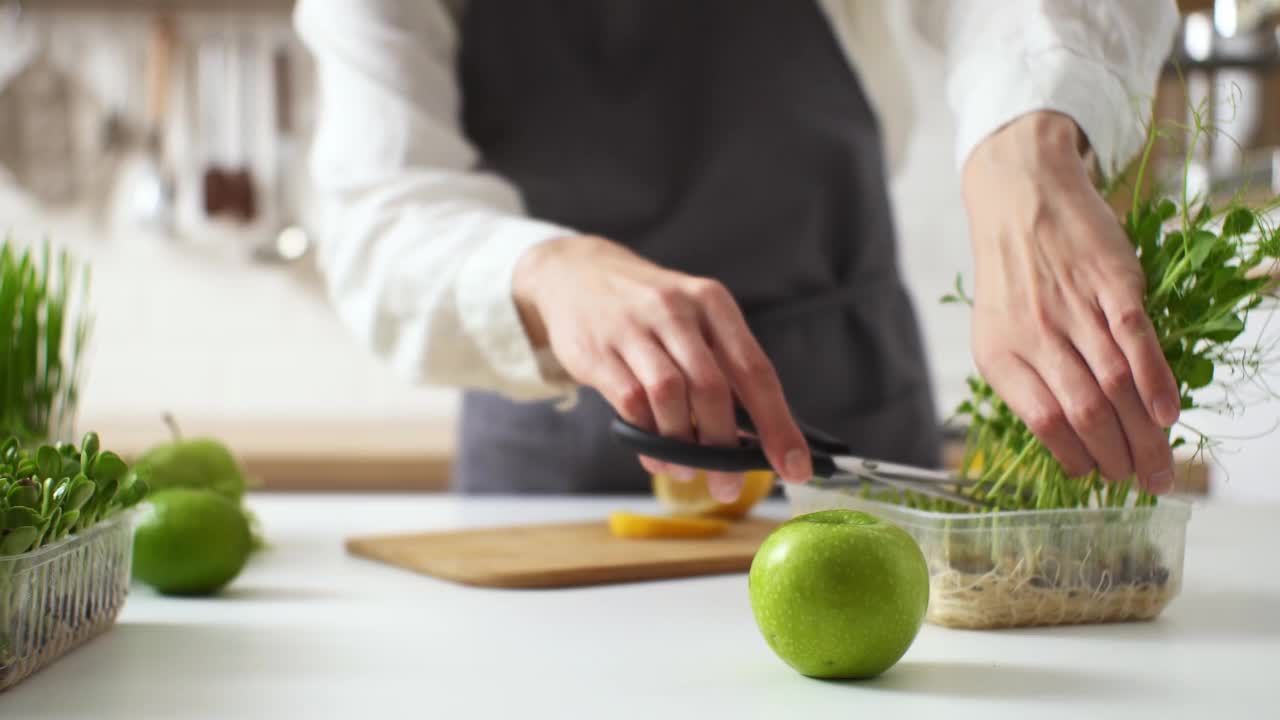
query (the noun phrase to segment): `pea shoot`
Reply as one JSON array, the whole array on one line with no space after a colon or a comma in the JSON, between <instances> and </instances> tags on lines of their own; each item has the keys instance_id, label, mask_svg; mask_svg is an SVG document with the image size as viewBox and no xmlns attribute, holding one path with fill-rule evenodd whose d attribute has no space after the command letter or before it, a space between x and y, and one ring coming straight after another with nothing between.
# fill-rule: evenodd
<instances>
[{"instance_id":1,"label":"pea shoot","mask_svg":"<svg viewBox=\"0 0 1280 720\"><path fill-rule=\"evenodd\" d=\"M1068 477L1059 463L986 381L975 375L968 378L968 397L956 407L955 417L966 425L965 453L958 470L975 483L955 489L980 503L977 508L908 492L862 490L862 498L879 501L867 509L858 499L835 499L833 504L884 513L910 529L920 542L930 568L929 621L949 627L991 628L1154 619L1180 591L1188 507L1183 503L1163 502L1135 488L1133 479L1106 483L1096 471L1082 477ZM1105 196L1126 185L1133 196L1116 220L1130 241L1145 278L1144 306L1175 379L1183 410L1236 411L1261 397L1274 397L1264 373L1276 365L1279 340L1267 337L1277 300L1271 275L1280 267L1280 231L1272 217L1280 199L1251 202L1243 189L1224 201L1192 196L1191 170L1196 144L1213 130L1203 122L1204 107L1193 108L1191 124L1173 127L1187 141L1178 185L1172 193L1147 187L1156 145L1170 140L1172 134L1153 128L1136 163L1101 190ZM1186 414L1168 434L1171 449L1190 443L1197 455L1212 451L1215 441L1186 422ZM972 305L960 276L942 302ZM1261 340L1245 341L1246 328L1260 329Z\"/></svg>"},{"instance_id":2,"label":"pea shoot","mask_svg":"<svg viewBox=\"0 0 1280 720\"><path fill-rule=\"evenodd\" d=\"M1142 193L1155 146L1169 135L1153 130L1136 165L1132 185L1133 202L1120 221L1133 246L1146 279L1145 307L1178 385L1182 409L1233 409L1249 401L1240 390L1251 385L1268 393L1261 371L1274 362L1275 343L1239 343L1252 313L1273 311L1277 303L1268 271L1280 264L1280 230L1269 215L1280 203L1275 199L1251 207L1242 191L1216 209L1207 198L1190 197L1192 152L1197 142L1213 131L1196 111L1191 126L1177 128L1189 136L1179 192L1173 197ZM1115 484L1103 481L1096 470L1083 478L1069 478L1058 462L984 380L972 375L968 381L969 397L958 406L955 415L969 426L961 472L981 480L967 491L989 511L1156 505L1156 497L1134 489L1132 478ZM929 498L887 494L880 498L924 509L951 512L972 512L971 508ZM1185 423L1180 423L1181 434L1169 434L1172 448L1187 444L1189 435L1198 455L1211 447L1212 440ZM942 302L972 304L958 276L954 290ZM1210 387L1216 388L1222 400L1210 402ZM1123 174L1109 191L1127 181Z\"/></svg>"}]
</instances>

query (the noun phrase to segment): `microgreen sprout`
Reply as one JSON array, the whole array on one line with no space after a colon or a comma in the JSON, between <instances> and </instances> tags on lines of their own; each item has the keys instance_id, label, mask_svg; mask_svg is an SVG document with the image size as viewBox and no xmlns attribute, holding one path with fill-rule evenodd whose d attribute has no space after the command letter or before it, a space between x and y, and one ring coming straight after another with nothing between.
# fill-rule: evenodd
<instances>
[{"instance_id":1,"label":"microgreen sprout","mask_svg":"<svg viewBox=\"0 0 1280 720\"><path fill-rule=\"evenodd\" d=\"M1276 364L1280 339L1266 337L1276 303L1270 274L1280 262L1280 229L1270 215L1280 206L1280 199L1250 205L1243 189L1216 207L1209 198L1193 196L1191 171L1196 145L1217 130L1204 121L1204 105L1193 110L1189 125L1173 124L1173 129L1187 139L1180 185L1174 193L1161 193L1146 187L1156 143L1169 141L1171 133L1153 128L1132 173L1121 173L1106 191L1111 193L1131 178L1132 204L1119 220L1135 251L1146 280L1145 307L1177 383L1183 411L1204 410L1232 413L1260 398L1274 397L1263 372ZM968 426L962 473L979 481L964 491L991 511L1155 505L1156 498L1135 488L1134 479L1109 484L1095 471L1082 478L1069 477L1054 457L983 378L968 379L969 397L959 404L954 415ZM959 513L973 510L955 503L905 494L880 493L875 498L925 509ZM1180 422L1177 433L1169 433L1171 448L1191 444L1196 455L1212 450L1216 442L1187 422ZM1251 316L1260 311L1268 314L1263 321L1263 339L1248 343L1240 342ZM958 275L953 292L943 297L943 302L973 304Z\"/></svg>"}]
</instances>

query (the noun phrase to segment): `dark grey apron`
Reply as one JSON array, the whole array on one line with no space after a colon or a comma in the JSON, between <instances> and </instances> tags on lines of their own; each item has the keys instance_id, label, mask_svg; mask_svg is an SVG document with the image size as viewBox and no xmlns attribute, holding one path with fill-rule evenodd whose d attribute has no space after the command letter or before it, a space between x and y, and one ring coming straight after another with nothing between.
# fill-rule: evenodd
<instances>
[{"instance_id":1,"label":"dark grey apron","mask_svg":"<svg viewBox=\"0 0 1280 720\"><path fill-rule=\"evenodd\" d=\"M462 18L460 66L465 128L489 168L511 180L522 193L531 215L618 241L668 268L719 279L732 291L777 370L795 415L848 441L860 454L893 461L937 465L940 439L917 323L899 275L879 132L874 114L820 9L809 0L470 0ZM612 411L599 394L586 388L577 407L567 413L547 403L514 403L492 393L469 392L464 396L454 487L462 492L645 492L650 480L632 454L614 443L606 431Z\"/></svg>"}]
</instances>

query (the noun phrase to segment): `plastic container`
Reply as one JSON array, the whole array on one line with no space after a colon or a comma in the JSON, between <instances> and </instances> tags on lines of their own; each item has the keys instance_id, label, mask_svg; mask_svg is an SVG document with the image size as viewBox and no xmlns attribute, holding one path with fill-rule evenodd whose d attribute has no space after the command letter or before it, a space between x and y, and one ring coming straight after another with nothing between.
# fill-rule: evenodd
<instances>
[{"instance_id":1,"label":"plastic container","mask_svg":"<svg viewBox=\"0 0 1280 720\"><path fill-rule=\"evenodd\" d=\"M122 512L77 535L22 555L0 557L0 692L13 687L29 676L112 626L125 600L130 582L132 538L132 513Z\"/></svg>"},{"instance_id":2,"label":"plastic container","mask_svg":"<svg viewBox=\"0 0 1280 720\"><path fill-rule=\"evenodd\" d=\"M851 492L788 484L786 490L794 515L834 508L861 510L898 525L913 536L925 554L931 576L927 621L947 627L978 629L1150 620L1158 616L1181 589L1186 531L1191 506L1175 499L1161 499L1155 507L1053 510L963 514L928 512L862 498Z\"/></svg>"}]
</instances>

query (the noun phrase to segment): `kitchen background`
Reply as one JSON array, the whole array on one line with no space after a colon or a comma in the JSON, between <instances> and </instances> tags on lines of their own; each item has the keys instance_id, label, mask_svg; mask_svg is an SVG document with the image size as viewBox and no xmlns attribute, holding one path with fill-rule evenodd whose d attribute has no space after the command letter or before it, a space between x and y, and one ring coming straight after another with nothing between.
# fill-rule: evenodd
<instances>
[{"instance_id":1,"label":"kitchen background","mask_svg":"<svg viewBox=\"0 0 1280 720\"><path fill-rule=\"evenodd\" d=\"M323 298L302 217L308 201L301 178L309 126L311 82L309 61L291 33L288 0L0 0L0 230L25 243L49 238L92 263L97 340L81 405L80 426L101 429L105 441L129 454L168 436L162 413L171 413L187 435L214 433L229 443L268 488L442 488L447 482L456 393L444 389L407 387L348 338ZM1220 189L1243 185L1280 191L1280 86L1274 76L1278 43L1273 16L1280 2L1183 1L1184 27L1175 50L1193 100L1208 96L1223 111L1218 119L1246 149L1218 142L1197 161L1196 183ZM964 212L951 159L952 130L946 112L923 112L906 168L892 181L904 271L922 317L942 416L960 399L971 364L966 313L937 303L958 272L971 273ZM1189 465L1183 481L1216 494L1280 497L1273 468L1274 436L1233 442L1207 470ZM1194 417L1197 426L1233 437L1266 436L1280 419L1280 402L1270 400L1241 417ZM902 32L914 70L912 91L925 109L943 102L941 59ZM1159 94L1161 113L1175 118L1186 102L1183 83L1170 71Z\"/></svg>"}]
</instances>

